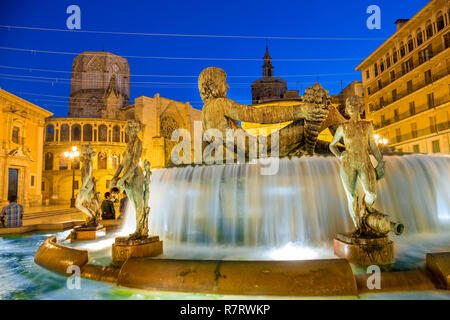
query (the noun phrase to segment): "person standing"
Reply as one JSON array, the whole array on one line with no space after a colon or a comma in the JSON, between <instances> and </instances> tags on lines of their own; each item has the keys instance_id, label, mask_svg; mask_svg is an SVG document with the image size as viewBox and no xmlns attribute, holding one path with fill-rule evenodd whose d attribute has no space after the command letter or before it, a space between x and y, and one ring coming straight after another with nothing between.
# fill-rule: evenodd
<instances>
[{"instance_id":1,"label":"person standing","mask_svg":"<svg viewBox=\"0 0 450 320\"><path fill-rule=\"evenodd\" d=\"M115 219L115 210L113 201L111 200L112 196L110 192L107 192L104 194L105 200L104 199L101 205L102 214L102 218L103 220L108 219Z\"/></svg>"},{"instance_id":2,"label":"person standing","mask_svg":"<svg viewBox=\"0 0 450 320\"><path fill-rule=\"evenodd\" d=\"M3 220L3 226L7 228L23 227L22 226L23 213L24 211L23 206L17 203L17 196L10 196L9 201L11 203L7 206L3 207L1 212L0 215L0 220Z\"/></svg>"},{"instance_id":3,"label":"person standing","mask_svg":"<svg viewBox=\"0 0 450 320\"><path fill-rule=\"evenodd\" d=\"M128 204L129 199L128 198L125 189L123 192L124 197L120 200L119 211L120 214L118 219L122 219L126 211Z\"/></svg>"}]
</instances>

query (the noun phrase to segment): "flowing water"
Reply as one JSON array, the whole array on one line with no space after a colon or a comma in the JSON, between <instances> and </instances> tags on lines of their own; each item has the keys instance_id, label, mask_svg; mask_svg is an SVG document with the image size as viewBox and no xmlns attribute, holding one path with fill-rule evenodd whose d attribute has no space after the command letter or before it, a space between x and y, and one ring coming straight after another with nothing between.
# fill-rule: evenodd
<instances>
[{"instance_id":1,"label":"flowing water","mask_svg":"<svg viewBox=\"0 0 450 320\"><path fill-rule=\"evenodd\" d=\"M336 233L353 229L347 210L346 199L339 176L339 162L333 157L314 157L297 159L280 159L278 173L274 175L260 175L262 164L243 164L187 167L156 170L152 174L150 202L150 228L152 234L158 234L164 241L164 258L267 260L316 259L333 257L332 240ZM424 266L425 252L450 251L450 156L411 155L386 157L386 177L378 183L378 199L375 207L405 224L405 232L401 237L393 236L396 246L396 270L406 270ZM0 299L96 299L229 299L230 296L152 292L122 289L106 284L82 279L82 290L68 290L65 284L66 278L46 270L33 263L34 254L47 236L54 234L62 241L67 235L67 231L53 234L37 233L32 235L0 237ZM116 235L125 235L134 231L135 219L133 210L129 209L122 231L94 242L74 243L75 247L89 249L91 263L106 264L110 263L111 245ZM383 298L390 299L450 298L447 293L440 291L429 291L400 294L362 295L363 299Z\"/></svg>"},{"instance_id":2,"label":"flowing water","mask_svg":"<svg viewBox=\"0 0 450 320\"><path fill-rule=\"evenodd\" d=\"M292 159L279 159L279 171L274 175L260 175L262 164L242 164L187 167L156 170L152 174L150 202L150 226L152 233L158 234L161 238L189 244L265 247L275 247L292 243L304 246L317 246L331 241L337 232L350 231L353 227L348 213L346 198L339 174L339 161L332 157L305 157ZM386 157L386 176L377 185L378 199L375 207L404 224L406 229L404 236L426 233L440 233L449 231L450 217L450 156L411 155ZM131 231L133 226L129 223L126 231Z\"/></svg>"}]
</instances>

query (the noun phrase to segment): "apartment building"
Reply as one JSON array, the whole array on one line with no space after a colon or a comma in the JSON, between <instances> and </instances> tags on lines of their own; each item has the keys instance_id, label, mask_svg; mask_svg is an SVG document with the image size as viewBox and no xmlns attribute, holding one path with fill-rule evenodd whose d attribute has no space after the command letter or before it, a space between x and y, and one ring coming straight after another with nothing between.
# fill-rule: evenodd
<instances>
[{"instance_id":1,"label":"apartment building","mask_svg":"<svg viewBox=\"0 0 450 320\"><path fill-rule=\"evenodd\" d=\"M372 121L377 135L388 140L388 146L394 147L396 151L403 152L426 153L450 153L450 8L450 0L432 0L426 6L410 19L400 19L396 21L397 31L362 62L355 69L362 72L364 98L366 118Z\"/></svg>"}]
</instances>

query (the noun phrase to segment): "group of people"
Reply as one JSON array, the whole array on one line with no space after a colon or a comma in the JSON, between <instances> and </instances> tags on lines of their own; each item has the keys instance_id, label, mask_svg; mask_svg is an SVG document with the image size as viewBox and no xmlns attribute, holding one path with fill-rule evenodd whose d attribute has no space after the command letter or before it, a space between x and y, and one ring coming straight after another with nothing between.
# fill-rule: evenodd
<instances>
[{"instance_id":1,"label":"group of people","mask_svg":"<svg viewBox=\"0 0 450 320\"><path fill-rule=\"evenodd\" d=\"M23 223L23 216L24 210L22 205L17 203L17 196L9 196L9 203L7 206L3 207L0 213L0 228L11 228L22 227ZM104 194L104 199L101 205L102 217L103 220L116 219L116 215L115 210L114 203L112 199L112 195L109 191ZM124 197L120 200L119 209L119 214L118 219L120 219L124 216L128 203L128 198L125 191L123 193Z\"/></svg>"},{"instance_id":2,"label":"group of people","mask_svg":"<svg viewBox=\"0 0 450 320\"><path fill-rule=\"evenodd\" d=\"M116 214L115 212L114 201L112 200L112 196L111 192L106 192L104 195L104 200L103 200L101 205L102 217L103 220L111 220L116 219ZM125 213L128 203L128 198L125 191L123 191L123 193L124 197L120 200L119 209L119 215L118 219L121 219Z\"/></svg>"}]
</instances>

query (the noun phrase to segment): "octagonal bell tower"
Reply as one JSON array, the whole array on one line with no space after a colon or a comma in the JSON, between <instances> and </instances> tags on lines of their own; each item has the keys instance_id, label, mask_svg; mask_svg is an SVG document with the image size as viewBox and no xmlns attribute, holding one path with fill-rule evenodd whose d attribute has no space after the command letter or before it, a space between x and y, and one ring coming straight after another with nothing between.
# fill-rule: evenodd
<instances>
[{"instance_id":1,"label":"octagonal bell tower","mask_svg":"<svg viewBox=\"0 0 450 320\"><path fill-rule=\"evenodd\" d=\"M130 69L127 59L108 52L84 52L74 58L72 67L71 92L69 102L69 117L89 118L119 119L119 108L129 105L130 87Z\"/></svg>"}]
</instances>

